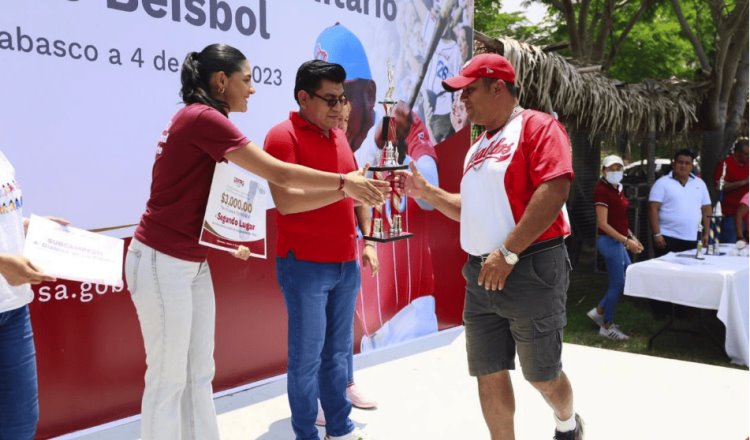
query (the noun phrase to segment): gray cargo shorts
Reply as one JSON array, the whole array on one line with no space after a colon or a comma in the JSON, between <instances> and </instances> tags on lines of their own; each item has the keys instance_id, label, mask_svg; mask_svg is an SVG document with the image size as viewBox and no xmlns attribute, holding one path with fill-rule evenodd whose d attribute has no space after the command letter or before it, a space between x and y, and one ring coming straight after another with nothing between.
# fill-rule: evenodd
<instances>
[{"instance_id":1,"label":"gray cargo shorts","mask_svg":"<svg viewBox=\"0 0 750 440\"><path fill-rule=\"evenodd\" d=\"M566 303L570 266L565 244L527 256L522 256L510 274L503 289L496 291L487 290L476 284L481 267L481 259L470 256L462 271L467 283L463 319L465 327L469 371L472 376L483 376L503 370L515 370L515 354L517 350L524 378L532 382L541 382L555 379L562 370L561 360L563 329L566 324Z\"/></svg>"}]
</instances>

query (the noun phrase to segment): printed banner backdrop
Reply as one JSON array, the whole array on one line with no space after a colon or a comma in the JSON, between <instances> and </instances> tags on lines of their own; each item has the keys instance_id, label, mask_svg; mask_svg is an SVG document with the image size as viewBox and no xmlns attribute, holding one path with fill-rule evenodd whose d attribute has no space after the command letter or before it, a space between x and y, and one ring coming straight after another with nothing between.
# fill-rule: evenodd
<instances>
[{"instance_id":1,"label":"printed banner backdrop","mask_svg":"<svg viewBox=\"0 0 750 440\"><path fill-rule=\"evenodd\" d=\"M230 115L233 122L253 141L261 146L267 131L297 107L292 95L296 68L314 56L343 64L349 73L346 89L353 105L348 134L359 162L372 161L377 151L373 139L382 112L375 102L384 99L388 87L386 63L393 65L396 98L411 104L422 129L422 147L408 150L412 161L426 155L435 158L441 186L457 191L463 154L468 147L469 131L455 95L443 93L439 81L456 73L471 54L473 0L148 0L3 0L0 11L0 79L4 79L6 104L0 111L0 148L15 166L24 195L25 215L58 215L85 229L114 228L137 223L148 197L152 165L160 133L181 105L179 69L187 53L218 42L237 46L250 60L257 93L250 98L248 113ZM45 438L138 414L146 363L137 318L126 289L62 281L38 287L32 309L39 367L41 417L38 435ZM286 371L286 315L275 277L275 223L272 209L267 213L268 259L243 262L217 250L209 255L217 297L216 373L215 387L217 391ZM458 225L433 212L423 211L412 201L409 206L411 228L422 237L379 247L382 273L372 279L365 271L357 315L356 338L373 333L415 297L434 295L440 329L460 324L464 282L459 272L464 256L458 246ZM121 228L108 234L128 239L133 228Z\"/></svg>"}]
</instances>

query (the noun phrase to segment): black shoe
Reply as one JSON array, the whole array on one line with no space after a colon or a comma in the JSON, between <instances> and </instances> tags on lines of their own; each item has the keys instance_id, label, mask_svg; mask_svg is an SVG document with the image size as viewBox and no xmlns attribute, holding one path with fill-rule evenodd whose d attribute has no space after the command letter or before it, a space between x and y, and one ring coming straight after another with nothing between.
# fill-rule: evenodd
<instances>
[{"instance_id":1,"label":"black shoe","mask_svg":"<svg viewBox=\"0 0 750 440\"><path fill-rule=\"evenodd\" d=\"M571 431L561 432L556 430L555 433L554 440L584 440L584 429L582 419L577 413L575 414L576 428Z\"/></svg>"}]
</instances>

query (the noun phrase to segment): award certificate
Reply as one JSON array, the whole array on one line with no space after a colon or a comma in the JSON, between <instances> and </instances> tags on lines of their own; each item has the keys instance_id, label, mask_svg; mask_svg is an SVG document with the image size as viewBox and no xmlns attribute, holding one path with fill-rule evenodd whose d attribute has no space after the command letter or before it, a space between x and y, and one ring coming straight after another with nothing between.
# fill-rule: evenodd
<instances>
[{"instance_id":1,"label":"award certificate","mask_svg":"<svg viewBox=\"0 0 750 440\"><path fill-rule=\"evenodd\" d=\"M265 180L235 165L222 161L216 165L205 214L199 244L223 250L234 251L241 245L248 247L253 257L266 258L266 198L269 193Z\"/></svg>"},{"instance_id":2,"label":"award certificate","mask_svg":"<svg viewBox=\"0 0 750 440\"><path fill-rule=\"evenodd\" d=\"M122 277L124 240L68 226L64 226L44 217L31 215L22 256L27 258L44 273L54 277L76 281L89 282L119 287L123 285Z\"/></svg>"}]
</instances>

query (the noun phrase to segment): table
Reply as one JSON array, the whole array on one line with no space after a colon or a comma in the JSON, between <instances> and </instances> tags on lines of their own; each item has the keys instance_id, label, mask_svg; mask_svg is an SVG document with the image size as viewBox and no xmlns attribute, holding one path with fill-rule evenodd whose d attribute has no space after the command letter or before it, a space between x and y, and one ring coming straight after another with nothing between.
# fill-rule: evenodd
<instances>
[{"instance_id":1,"label":"table","mask_svg":"<svg viewBox=\"0 0 750 440\"><path fill-rule=\"evenodd\" d=\"M726 328L725 350L732 362L747 366L749 362L748 348L749 340L748 300L750 265L748 257L729 256L728 253L735 245L721 245L721 251L728 255L714 256L708 256L703 260L694 259L695 250L678 253L670 253L659 258L632 264L627 269L624 291L625 295L654 299L704 309L717 310L717 316L724 324Z\"/></svg>"}]
</instances>

